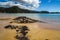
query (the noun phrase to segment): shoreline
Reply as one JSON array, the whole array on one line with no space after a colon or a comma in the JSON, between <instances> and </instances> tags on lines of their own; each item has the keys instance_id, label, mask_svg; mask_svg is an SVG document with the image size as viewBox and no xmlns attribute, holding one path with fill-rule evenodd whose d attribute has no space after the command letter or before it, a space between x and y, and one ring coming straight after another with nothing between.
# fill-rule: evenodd
<instances>
[{"instance_id":1,"label":"shoreline","mask_svg":"<svg viewBox=\"0 0 60 40\"><path fill-rule=\"evenodd\" d=\"M27 26L30 31L28 32L27 37L31 40L47 40L45 39L52 40L60 40L60 30L55 29L57 28L60 29L60 25L55 25L51 24L53 25L46 23L39 23L41 22L37 23L39 22L33 23L28 23L26 24L22 23L24 24L18 23L20 24L16 23L8 23L13 19L11 18L12 19L0 21L0 40L17 40L15 39L16 33L15 29L11 30L12 29L5 29L4 26L11 24L12 25L25 26Z\"/></svg>"},{"instance_id":2,"label":"shoreline","mask_svg":"<svg viewBox=\"0 0 60 40\"><path fill-rule=\"evenodd\" d=\"M47 39L52 40L56 40L60 39L60 35L59 37L60 33L60 30L54 30L41 28L46 26L48 26L44 24L46 23L41 24L40 22L40 24L36 23L31 23L33 24L18 24L21 26L27 26L30 31L29 31L27 35L30 40L43 40ZM14 30L8 29L4 29L4 25L3 28L0 24L0 36L1 34L0 39L3 40L17 40L14 38L16 34L16 31ZM52 25L47 25L50 26ZM12 25L13 25L13 24L12 23ZM14 23L14 25L15 25L15 24Z\"/></svg>"},{"instance_id":3,"label":"shoreline","mask_svg":"<svg viewBox=\"0 0 60 40\"><path fill-rule=\"evenodd\" d=\"M0 18L0 20L10 20L12 18Z\"/></svg>"}]
</instances>

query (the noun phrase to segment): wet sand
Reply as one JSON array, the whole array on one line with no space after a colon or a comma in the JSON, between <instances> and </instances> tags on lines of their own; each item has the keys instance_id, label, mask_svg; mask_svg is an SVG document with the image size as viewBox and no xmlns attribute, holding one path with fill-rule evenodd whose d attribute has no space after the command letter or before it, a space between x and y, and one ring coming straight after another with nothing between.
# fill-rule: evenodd
<instances>
[{"instance_id":1,"label":"wet sand","mask_svg":"<svg viewBox=\"0 0 60 40\"><path fill-rule=\"evenodd\" d=\"M57 25L45 23L36 23L24 24L17 24L13 23L12 25L18 25L23 26L24 25L25 26L26 25L30 30L27 35L30 40L43 40L47 39L52 40L60 40L60 32L59 28L60 30L60 25ZM0 19L0 40L16 40L14 37L16 36L16 32L13 28L13 30L9 29L5 29L4 26L10 24L9 22L12 20L5 20L1 21Z\"/></svg>"}]
</instances>

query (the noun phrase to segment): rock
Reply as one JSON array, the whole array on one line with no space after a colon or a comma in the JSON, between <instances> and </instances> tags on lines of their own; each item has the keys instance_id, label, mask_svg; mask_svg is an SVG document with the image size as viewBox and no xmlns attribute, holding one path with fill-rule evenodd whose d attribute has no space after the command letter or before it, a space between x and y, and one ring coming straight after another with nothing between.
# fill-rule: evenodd
<instances>
[{"instance_id":1,"label":"rock","mask_svg":"<svg viewBox=\"0 0 60 40\"><path fill-rule=\"evenodd\" d=\"M33 19L23 16L19 17L14 18L12 22L9 23L31 23L40 22L45 23L45 22Z\"/></svg>"}]
</instances>

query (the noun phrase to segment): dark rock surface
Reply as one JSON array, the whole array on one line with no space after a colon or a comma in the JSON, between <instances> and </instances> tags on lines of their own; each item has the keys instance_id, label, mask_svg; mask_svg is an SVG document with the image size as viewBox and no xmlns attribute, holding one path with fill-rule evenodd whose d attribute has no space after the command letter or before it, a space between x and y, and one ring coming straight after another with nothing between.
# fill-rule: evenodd
<instances>
[{"instance_id":1,"label":"dark rock surface","mask_svg":"<svg viewBox=\"0 0 60 40\"><path fill-rule=\"evenodd\" d=\"M23 16L18 17L14 18L12 22L9 22L12 23L14 22L15 23L33 23L38 22L45 23L45 22L33 19Z\"/></svg>"},{"instance_id":2,"label":"dark rock surface","mask_svg":"<svg viewBox=\"0 0 60 40\"><path fill-rule=\"evenodd\" d=\"M5 29L15 29L17 34L15 37L16 39L21 40L29 40L28 36L27 38L26 36L28 32L29 31L30 31L27 26L19 26L19 27L17 26L12 25L9 25L5 26ZM20 32L22 36L17 35L20 34ZM18 28L20 27L21 27L22 28Z\"/></svg>"}]
</instances>

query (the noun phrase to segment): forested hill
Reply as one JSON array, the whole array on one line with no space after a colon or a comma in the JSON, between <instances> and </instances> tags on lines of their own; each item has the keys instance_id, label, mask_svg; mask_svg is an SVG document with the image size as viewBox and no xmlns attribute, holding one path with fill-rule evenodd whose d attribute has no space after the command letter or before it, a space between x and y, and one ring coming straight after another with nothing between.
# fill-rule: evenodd
<instances>
[{"instance_id":1,"label":"forested hill","mask_svg":"<svg viewBox=\"0 0 60 40\"><path fill-rule=\"evenodd\" d=\"M11 7L7 8L0 7L0 13L39 13L39 11L35 11L24 9L22 9L16 6Z\"/></svg>"}]
</instances>

